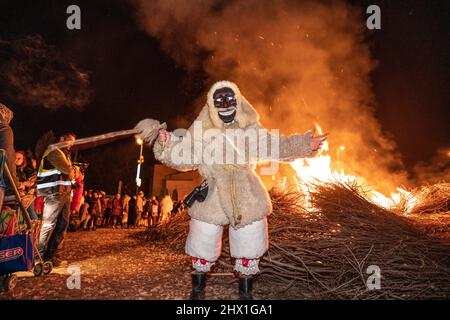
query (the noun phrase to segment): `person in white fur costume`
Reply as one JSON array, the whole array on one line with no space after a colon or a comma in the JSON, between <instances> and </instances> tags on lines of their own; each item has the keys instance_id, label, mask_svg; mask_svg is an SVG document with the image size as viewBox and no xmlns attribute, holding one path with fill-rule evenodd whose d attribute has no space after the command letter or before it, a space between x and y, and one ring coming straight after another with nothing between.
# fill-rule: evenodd
<instances>
[{"instance_id":1,"label":"person in white fur costume","mask_svg":"<svg viewBox=\"0 0 450 320\"><path fill-rule=\"evenodd\" d=\"M221 251L223 226L229 224L229 240L231 256L236 259L235 270L239 275L239 295L241 299L252 299L252 290L253 276L259 272L258 262L268 249L269 242L266 216L272 211L271 201L267 191L255 170L256 164L271 161L279 161L288 162L300 158L313 156L327 136L315 136L310 132L303 135L280 136L269 133L259 122L259 115L240 92L236 84L228 81L219 81L212 86L207 95L207 102L190 128L181 134L160 129L157 141L153 148L156 159L168 166L180 170L198 170L205 179L202 190L203 197L194 197L195 201L190 205L188 212L191 217L189 233L185 248L187 254L191 256L193 266L191 299L203 299L207 273L220 256ZM152 129L143 119L136 127L141 131L141 137L146 139ZM260 152L262 145L266 145L271 154ZM257 145L249 138L256 132L257 134ZM237 142L234 138L241 139L244 143Z\"/></svg>"},{"instance_id":2,"label":"person in white fur costume","mask_svg":"<svg viewBox=\"0 0 450 320\"><path fill-rule=\"evenodd\" d=\"M166 195L161 201L161 219L160 223L163 224L164 224L169 222L171 213L173 209L173 203L172 198L168 195Z\"/></svg>"}]
</instances>

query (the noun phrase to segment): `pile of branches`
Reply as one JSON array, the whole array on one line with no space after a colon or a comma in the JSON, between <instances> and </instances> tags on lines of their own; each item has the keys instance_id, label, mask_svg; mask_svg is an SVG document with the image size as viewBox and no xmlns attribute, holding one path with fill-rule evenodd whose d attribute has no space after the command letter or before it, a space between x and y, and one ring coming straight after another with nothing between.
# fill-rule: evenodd
<instances>
[{"instance_id":1,"label":"pile of branches","mask_svg":"<svg viewBox=\"0 0 450 320\"><path fill-rule=\"evenodd\" d=\"M406 213L420 229L424 230L424 232L435 237L450 240L450 183L442 183L434 185L424 186L412 191L411 196L416 203L411 210Z\"/></svg>"},{"instance_id":2,"label":"pile of branches","mask_svg":"<svg viewBox=\"0 0 450 320\"><path fill-rule=\"evenodd\" d=\"M411 213L416 214L441 214L450 212L450 183L442 183L429 186L424 186L413 192L413 196L418 199L418 203L414 207Z\"/></svg>"},{"instance_id":3,"label":"pile of branches","mask_svg":"<svg viewBox=\"0 0 450 320\"><path fill-rule=\"evenodd\" d=\"M275 213L271 218L273 227L270 231L272 237L271 250L261 263L265 267L263 274L270 282L283 282L288 286L296 286L305 298L372 299L380 299L448 298L450 294L450 244L431 238L420 230L408 218L397 215L368 201L362 188L355 185L335 183L311 186L310 200L318 219L304 218L299 213L297 223L293 224L279 224L277 214L280 218L286 213ZM378 271L381 277L378 283L376 278ZM302 229L295 229L298 225Z\"/></svg>"},{"instance_id":4,"label":"pile of branches","mask_svg":"<svg viewBox=\"0 0 450 320\"><path fill-rule=\"evenodd\" d=\"M173 249L177 251L182 251L188 234L190 217L185 210L184 212L179 212L171 218L169 222L162 225L152 226L149 228L150 232L146 236L147 240L156 241L162 240L168 246Z\"/></svg>"},{"instance_id":5,"label":"pile of branches","mask_svg":"<svg viewBox=\"0 0 450 320\"><path fill-rule=\"evenodd\" d=\"M364 190L360 186L341 183L330 183L311 186L309 205L305 206L305 198L297 192L271 192L275 211L269 216L270 250L262 259L260 265L262 272L258 281L262 287L278 288L278 294L293 297L311 299L440 299L450 298L450 243L433 238L425 233L409 218L397 214L375 205L366 199ZM160 228L154 228L151 234L154 239L163 239L173 247L182 250L188 230L189 218L187 214L179 214L168 224ZM222 257L218 263L231 272L233 265L225 239Z\"/></svg>"}]
</instances>

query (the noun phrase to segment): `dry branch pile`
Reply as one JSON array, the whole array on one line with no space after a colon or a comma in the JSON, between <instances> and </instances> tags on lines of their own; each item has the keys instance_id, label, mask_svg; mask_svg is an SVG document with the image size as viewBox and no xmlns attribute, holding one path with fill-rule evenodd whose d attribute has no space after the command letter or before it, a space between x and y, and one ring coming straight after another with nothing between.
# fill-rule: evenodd
<instances>
[{"instance_id":1,"label":"dry branch pile","mask_svg":"<svg viewBox=\"0 0 450 320\"><path fill-rule=\"evenodd\" d=\"M312 299L415 299L450 298L450 243L433 238L423 232L411 219L396 214L382 208L366 200L362 189L354 185L335 183L334 184L316 185L311 193L311 202L315 211L304 209L302 205L304 199L296 192L279 193L271 192L275 211L269 218L271 243L269 253L261 260L262 274L258 281L264 285L285 289L289 289L289 296ZM161 239L177 250L182 250L188 230L189 217L185 214L179 214L166 226L152 229L150 236L154 239ZM229 257L228 246L225 242L220 265L228 270L232 270L232 261ZM368 290L367 282L376 285L376 281L372 281L378 267L381 275L380 289Z\"/></svg>"},{"instance_id":2,"label":"dry branch pile","mask_svg":"<svg viewBox=\"0 0 450 320\"><path fill-rule=\"evenodd\" d=\"M412 213L421 214L428 214L445 213L450 211L450 183L443 183L429 186L425 186L413 192L414 197L418 199L419 203L413 208Z\"/></svg>"},{"instance_id":3,"label":"dry branch pile","mask_svg":"<svg viewBox=\"0 0 450 320\"><path fill-rule=\"evenodd\" d=\"M450 183L442 183L429 186L424 186L416 190L412 191L412 195L417 203L407 215L412 218L414 223L427 234L450 241Z\"/></svg>"}]
</instances>

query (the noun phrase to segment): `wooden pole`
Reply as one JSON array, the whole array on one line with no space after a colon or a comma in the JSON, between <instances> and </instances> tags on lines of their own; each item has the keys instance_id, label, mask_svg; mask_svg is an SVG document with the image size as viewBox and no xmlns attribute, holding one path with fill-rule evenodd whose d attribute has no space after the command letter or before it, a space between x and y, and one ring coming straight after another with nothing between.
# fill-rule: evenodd
<instances>
[{"instance_id":1,"label":"wooden pole","mask_svg":"<svg viewBox=\"0 0 450 320\"><path fill-rule=\"evenodd\" d=\"M139 133L138 129L132 129L130 130L125 130L112 132L105 134L84 138L77 139L74 141L65 141L53 144L48 146L53 150L57 148L63 148L81 146L88 145L92 145L94 148L96 144L100 144L122 138L125 138Z\"/></svg>"},{"instance_id":2,"label":"wooden pole","mask_svg":"<svg viewBox=\"0 0 450 320\"><path fill-rule=\"evenodd\" d=\"M117 193L120 194L121 194L122 188L122 184L123 184L122 180L119 180Z\"/></svg>"}]
</instances>

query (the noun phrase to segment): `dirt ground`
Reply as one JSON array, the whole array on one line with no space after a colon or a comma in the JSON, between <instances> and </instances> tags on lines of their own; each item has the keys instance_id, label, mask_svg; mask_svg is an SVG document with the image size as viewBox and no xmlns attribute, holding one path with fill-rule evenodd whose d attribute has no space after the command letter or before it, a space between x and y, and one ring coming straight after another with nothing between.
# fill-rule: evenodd
<instances>
[{"instance_id":1,"label":"dirt ground","mask_svg":"<svg viewBox=\"0 0 450 320\"><path fill-rule=\"evenodd\" d=\"M95 231L68 233L60 256L68 262L68 266L55 268L50 275L36 277L30 272L24 272L16 273L19 277L16 287L12 292L0 292L0 299L133 299L137 300L146 299L187 299L191 288L190 277L190 259L180 252L172 249L162 243L152 243L145 239L145 229L108 229L102 228ZM207 284L206 299L238 299L237 282L231 273L227 275L214 275L210 277ZM255 299L277 298L273 289L259 287L256 281L254 292ZM80 289L69 289L66 282L75 283L70 281L71 271L78 267L80 271Z\"/></svg>"}]
</instances>

